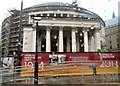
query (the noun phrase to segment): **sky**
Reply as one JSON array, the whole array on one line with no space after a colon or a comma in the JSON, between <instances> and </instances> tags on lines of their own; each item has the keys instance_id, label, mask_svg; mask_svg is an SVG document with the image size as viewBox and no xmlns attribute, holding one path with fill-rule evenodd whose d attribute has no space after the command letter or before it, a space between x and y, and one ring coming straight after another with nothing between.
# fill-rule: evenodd
<instances>
[{"instance_id":1,"label":"sky","mask_svg":"<svg viewBox=\"0 0 120 86\"><path fill-rule=\"evenodd\" d=\"M87 9L97 14L105 21L112 18L112 13L114 12L117 17L118 15L118 1L120 1L120 0L77 0L77 2L79 6ZM8 11L8 10L16 8L14 9L16 9L20 10L20 6L21 0L0 0L0 4L1 2L0 7L0 26L2 25L2 21L7 17L10 15ZM29 7L37 4L48 2L62 2L67 3L71 3L75 0L23 0L24 4L23 2L23 8Z\"/></svg>"}]
</instances>

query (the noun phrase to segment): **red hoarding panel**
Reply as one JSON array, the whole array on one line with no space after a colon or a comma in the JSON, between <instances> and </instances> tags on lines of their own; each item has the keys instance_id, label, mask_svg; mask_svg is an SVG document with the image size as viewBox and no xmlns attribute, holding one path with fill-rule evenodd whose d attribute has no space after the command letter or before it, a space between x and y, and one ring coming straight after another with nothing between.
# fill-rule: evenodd
<instances>
[{"instance_id":1,"label":"red hoarding panel","mask_svg":"<svg viewBox=\"0 0 120 86\"><path fill-rule=\"evenodd\" d=\"M38 61L39 63L43 62L44 63L49 64L51 60L50 61L51 57L51 56L55 56L53 57L57 59L53 59L57 61L58 61L59 56L64 55L62 56L66 56L65 57L64 61L68 62L71 61L88 61L101 60L99 61L106 60L120 60L120 53L75 53L67 52L69 53L54 52L55 53L49 52L51 53L38 53ZM22 65L28 64L28 62L32 62L34 65L35 57L35 53L28 53L26 52L22 54Z\"/></svg>"},{"instance_id":2,"label":"red hoarding panel","mask_svg":"<svg viewBox=\"0 0 120 86\"><path fill-rule=\"evenodd\" d=\"M54 68L55 65L60 67L59 63L60 64L63 64L64 67L66 67L66 65L72 65L69 67L75 67L80 68L78 67L84 66L84 67L86 71L85 70L86 74L89 70L90 65L93 64L91 65L96 65L98 73L104 73L105 71L104 72L105 67L107 68L106 71L115 72L116 68L118 68L118 60L120 60L120 53L78 53L80 52L75 53L67 52L68 53L60 52L47 52L45 53L38 53L38 59L39 67L40 69L38 70L44 70L42 69L41 68L42 62L44 63L44 67L53 65L51 66ZM33 74L35 58L35 53L24 52L22 55L22 66L25 66L25 68L31 68L31 71L29 70L22 70L23 74L21 75L24 75L24 72L27 71L27 74L26 76L31 74L33 77L34 73ZM51 74L47 72L43 74L49 74L47 75ZM29 74L28 72L32 72L32 75L31 73ZM52 64L50 63L54 63L54 65ZM46 70L50 70L48 69L46 68ZM70 70L66 70L64 71L68 71ZM78 68L77 70L79 70ZM70 71L72 71L71 69ZM78 72L79 74L79 71Z\"/></svg>"}]
</instances>

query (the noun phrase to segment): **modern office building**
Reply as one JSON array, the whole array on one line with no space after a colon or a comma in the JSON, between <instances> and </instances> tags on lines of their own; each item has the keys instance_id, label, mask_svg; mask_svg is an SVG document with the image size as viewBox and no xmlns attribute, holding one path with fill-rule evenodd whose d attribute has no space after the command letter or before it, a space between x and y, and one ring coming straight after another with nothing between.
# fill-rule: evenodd
<instances>
[{"instance_id":1,"label":"modern office building","mask_svg":"<svg viewBox=\"0 0 120 86\"><path fill-rule=\"evenodd\" d=\"M38 39L38 51L41 52L94 52L98 49L103 49L104 47L105 41L104 37L105 35L104 31L105 31L104 27L105 25L104 21L96 14L88 10L78 6L76 3L68 4L69 3L55 2L47 2L49 3L45 3L32 6L24 9L23 11L22 20L23 24L22 33L22 43L21 48L22 46L22 52L35 52L36 42L36 22L35 17L38 17L42 19L39 21L38 22L38 28L37 26L38 35L37 33ZM13 14L4 20L2 24L2 49L5 55L11 54L18 51L18 44L19 24L19 20L20 16L19 15L19 10L18 12L17 10L13 12Z\"/></svg>"}]
</instances>

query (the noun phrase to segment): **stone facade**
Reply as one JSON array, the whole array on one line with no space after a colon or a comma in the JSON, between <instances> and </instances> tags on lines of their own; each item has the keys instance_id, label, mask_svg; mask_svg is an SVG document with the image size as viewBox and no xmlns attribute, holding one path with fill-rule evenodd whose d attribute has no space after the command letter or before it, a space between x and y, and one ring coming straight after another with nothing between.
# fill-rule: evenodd
<instances>
[{"instance_id":1,"label":"stone facade","mask_svg":"<svg viewBox=\"0 0 120 86\"><path fill-rule=\"evenodd\" d=\"M36 23L37 21L33 18L38 17L42 18L40 19L42 20L38 21L38 35L37 33L38 39L38 51L41 52L94 52L98 49L102 49L103 48L101 43L104 43L105 41L102 37L106 35L101 36L101 34L104 34L104 28L105 24L103 20L96 14L88 10L77 6L78 5L69 4L58 2L52 2L48 3L45 3L26 8L23 10L23 28L22 33L23 31L22 39L23 37L21 48L22 46L22 52L35 52L36 42ZM2 30L2 43L4 52L6 52L6 50L8 50L7 54L10 54L14 52L17 52L18 42L19 22L19 15L15 17L12 17L11 23L9 23L10 28L7 27L5 27L6 19L3 21ZM8 49L6 48L5 47L6 43L5 38L7 34L5 33L4 32L6 28L7 28L10 30L10 41L7 41L7 43L9 43ZM11 35L13 35L15 36L11 36Z\"/></svg>"},{"instance_id":2,"label":"stone facade","mask_svg":"<svg viewBox=\"0 0 120 86\"><path fill-rule=\"evenodd\" d=\"M114 18L110 20L109 20L106 22L107 24L105 31L106 37L107 49L111 51L116 52L120 51L120 30L119 21L119 17L115 17L117 18Z\"/></svg>"}]
</instances>

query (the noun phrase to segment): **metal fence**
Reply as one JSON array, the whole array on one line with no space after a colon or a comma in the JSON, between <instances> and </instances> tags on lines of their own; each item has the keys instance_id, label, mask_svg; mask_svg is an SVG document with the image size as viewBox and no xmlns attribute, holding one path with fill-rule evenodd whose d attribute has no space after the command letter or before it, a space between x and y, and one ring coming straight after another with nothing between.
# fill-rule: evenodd
<instances>
[{"instance_id":1,"label":"metal fence","mask_svg":"<svg viewBox=\"0 0 120 86\"><path fill-rule=\"evenodd\" d=\"M77 61L73 61L71 62L66 62L66 64L55 64L45 65L44 63L44 69L43 67L39 68L39 84L73 84L90 83L117 83L119 82L118 73L118 65L116 61L112 62L113 61L106 61L102 62L98 61L81 61L75 62ZM34 68L16 67L9 69L1 69L0 72L0 83L11 83L28 84L34 84ZM91 64L94 64L96 68L96 76L94 73L93 66L92 68Z\"/></svg>"}]
</instances>

